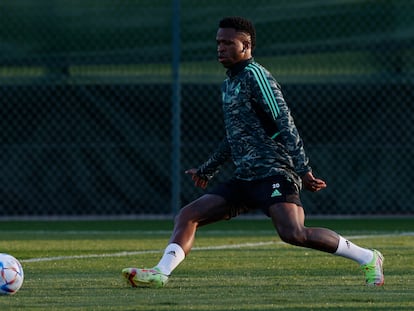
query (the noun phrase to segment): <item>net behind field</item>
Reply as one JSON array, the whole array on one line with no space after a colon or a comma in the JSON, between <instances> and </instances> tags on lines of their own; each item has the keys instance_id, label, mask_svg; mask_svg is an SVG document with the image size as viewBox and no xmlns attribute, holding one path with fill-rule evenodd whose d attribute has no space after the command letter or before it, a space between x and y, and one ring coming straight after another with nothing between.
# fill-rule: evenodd
<instances>
[{"instance_id":1,"label":"net behind field","mask_svg":"<svg viewBox=\"0 0 414 311\"><path fill-rule=\"evenodd\" d=\"M303 200L308 214L368 215L413 214L413 193L410 181L410 169L413 165L414 31L414 5L409 1L234 1L180 1L180 16L174 15L171 1L146 1L119 3L115 1L54 2L43 0L31 3L7 1L2 5L0 29L0 101L2 112L0 123L0 216L127 215L163 215L172 213L173 183L180 183L179 201L183 205L201 194L184 174L172 181L173 135L172 25L175 18L179 18L181 41L180 78L181 85L180 144L180 173L203 162L223 136L222 117L220 106L220 84L224 77L224 70L216 61L215 35L219 18L228 15L242 15L254 20L258 32L256 60L270 69L282 86L282 90L295 118L316 175L328 181L328 188L317 195L304 193ZM230 176L233 168L227 165L215 183Z\"/></svg>"}]
</instances>

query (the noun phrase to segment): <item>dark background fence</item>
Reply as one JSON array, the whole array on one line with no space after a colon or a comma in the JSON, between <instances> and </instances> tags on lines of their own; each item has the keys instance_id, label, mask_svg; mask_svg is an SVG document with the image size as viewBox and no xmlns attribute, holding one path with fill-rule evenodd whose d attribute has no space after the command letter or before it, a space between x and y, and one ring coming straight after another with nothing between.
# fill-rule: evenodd
<instances>
[{"instance_id":1,"label":"dark background fence","mask_svg":"<svg viewBox=\"0 0 414 311\"><path fill-rule=\"evenodd\" d=\"M316 175L327 180L328 188L317 194L303 193L307 214L370 215L414 215L414 188L411 181L414 153L414 3L402 0L236 1L153 1L70 1L58 0L16 1L6 0L0 6L0 216L133 215L166 214L175 213L174 206L189 202L201 193L184 174L173 175L203 162L223 136L220 102L220 84L224 78L224 69L215 61L216 51L215 38L218 20L227 15L242 15L254 20L258 34L255 58L269 69L281 84L285 98L292 110ZM180 114L179 133L174 120L174 100L173 49L178 46L173 40L174 22L180 26L180 64L179 68ZM233 167L229 163L214 182L225 179L231 175ZM179 168L173 159L179 155ZM172 8L179 6L179 14Z\"/></svg>"}]
</instances>

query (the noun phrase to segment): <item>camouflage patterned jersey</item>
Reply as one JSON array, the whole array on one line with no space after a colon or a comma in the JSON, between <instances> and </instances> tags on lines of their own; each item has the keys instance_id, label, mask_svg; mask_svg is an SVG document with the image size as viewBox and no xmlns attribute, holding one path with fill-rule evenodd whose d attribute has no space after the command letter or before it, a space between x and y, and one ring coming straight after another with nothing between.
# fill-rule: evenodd
<instances>
[{"instance_id":1,"label":"camouflage patterned jersey","mask_svg":"<svg viewBox=\"0 0 414 311\"><path fill-rule=\"evenodd\" d=\"M198 168L198 174L203 177L209 179L216 173L221 165L228 160L232 159L236 167L235 177L244 180L252 180L259 179L273 175L284 175L295 182L300 186L301 182L299 177L311 170L304 150L303 144L277 82L266 69L252 59L238 64L227 72L228 77L223 83L222 92L224 119L226 134L222 142L208 160Z\"/></svg>"}]
</instances>

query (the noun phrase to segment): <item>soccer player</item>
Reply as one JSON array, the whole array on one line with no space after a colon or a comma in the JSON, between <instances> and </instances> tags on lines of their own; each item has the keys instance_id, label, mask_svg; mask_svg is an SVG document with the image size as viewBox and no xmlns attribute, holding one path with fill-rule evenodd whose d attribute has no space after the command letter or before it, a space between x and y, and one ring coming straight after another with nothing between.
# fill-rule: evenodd
<instances>
[{"instance_id":1,"label":"soccer player","mask_svg":"<svg viewBox=\"0 0 414 311\"><path fill-rule=\"evenodd\" d=\"M169 242L159 263L154 267L146 269L132 268L123 269L122 274L133 287L141 286L164 287L174 269L181 263L192 248L197 228L217 221L230 219L240 214L259 209L272 220L274 226L282 240L293 245L310 248L344 257L356 261L360 266L365 275L366 284L380 286L384 284L383 267L383 255L378 251L360 247L329 229L304 227L304 211L300 198L301 187L314 192L324 189L328 185L322 180L314 177L299 134L279 86L273 76L252 57L256 42L256 33L253 24L247 19L240 17L227 17L220 21L216 37L218 60L227 70L227 77L222 86L222 106L224 114L225 137L207 161L197 168L190 169L185 172L191 175L196 187L206 188L210 179L217 173L220 166L231 159L236 167L233 178L216 186L194 201L182 208L175 220L175 225Z\"/></svg>"}]
</instances>

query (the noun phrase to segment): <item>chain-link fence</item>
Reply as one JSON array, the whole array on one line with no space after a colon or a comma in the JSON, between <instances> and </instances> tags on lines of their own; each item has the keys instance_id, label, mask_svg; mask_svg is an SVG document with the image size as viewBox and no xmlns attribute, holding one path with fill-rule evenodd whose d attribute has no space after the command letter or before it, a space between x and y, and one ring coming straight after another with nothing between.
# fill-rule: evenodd
<instances>
[{"instance_id":1,"label":"chain-link fence","mask_svg":"<svg viewBox=\"0 0 414 311\"><path fill-rule=\"evenodd\" d=\"M317 194L303 193L307 214L414 214L414 189L411 181L414 153L414 3L408 0L327 0L233 1L201 0L71 1L57 0L17 1L5 0L0 5L0 100L2 116L0 120L0 215L101 215L168 214L176 211L177 206L191 201L200 194L183 170L201 164L224 135L220 102L220 85L224 77L224 69L215 61L216 49L215 36L219 19L229 15L241 15L254 20L258 34L255 58L269 69L281 84L285 98L292 110L316 175L328 181L328 188ZM229 163L214 182L228 178L234 168ZM180 55L179 67L175 66Z\"/></svg>"}]
</instances>

